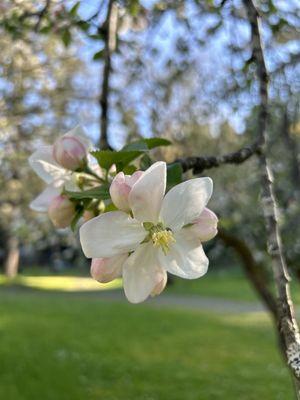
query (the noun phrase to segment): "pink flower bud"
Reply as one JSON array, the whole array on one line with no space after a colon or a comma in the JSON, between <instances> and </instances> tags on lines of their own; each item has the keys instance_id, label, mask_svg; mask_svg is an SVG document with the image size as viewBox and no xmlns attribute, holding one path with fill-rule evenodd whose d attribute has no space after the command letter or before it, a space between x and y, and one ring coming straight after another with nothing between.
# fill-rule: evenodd
<instances>
[{"instance_id":1,"label":"pink flower bud","mask_svg":"<svg viewBox=\"0 0 300 400\"><path fill-rule=\"evenodd\" d=\"M203 212L202 213L199 218L195 221L193 225L190 229L195 233L202 243L203 242L207 241L211 239L216 235L218 231L217 230L218 219L215 213L208 209L209 208L204 208Z\"/></svg>"},{"instance_id":2,"label":"pink flower bud","mask_svg":"<svg viewBox=\"0 0 300 400\"><path fill-rule=\"evenodd\" d=\"M87 152L86 148L79 138L72 136L64 135L64 136L56 140L53 146L53 156L56 162L65 168L74 171L83 166L86 160Z\"/></svg>"},{"instance_id":3,"label":"pink flower bud","mask_svg":"<svg viewBox=\"0 0 300 400\"><path fill-rule=\"evenodd\" d=\"M143 174L143 171L137 171L132 175L126 175L122 172L118 173L113 180L110 187L110 194L112 201L117 208L121 210L126 212L130 211L130 207L128 201L128 197L132 187Z\"/></svg>"},{"instance_id":4,"label":"pink flower bud","mask_svg":"<svg viewBox=\"0 0 300 400\"><path fill-rule=\"evenodd\" d=\"M121 276L123 263L124 263L128 256L127 254L123 254L109 258L93 258L91 265L91 271L90 271L92 278L96 280L101 283L107 283Z\"/></svg>"},{"instance_id":5,"label":"pink flower bud","mask_svg":"<svg viewBox=\"0 0 300 400\"><path fill-rule=\"evenodd\" d=\"M52 200L48 209L48 214L50 219L56 228L65 228L70 225L75 214L75 207L73 203L69 200L67 196L59 195Z\"/></svg>"},{"instance_id":6,"label":"pink flower bud","mask_svg":"<svg viewBox=\"0 0 300 400\"><path fill-rule=\"evenodd\" d=\"M160 272L158 272L156 276L157 280L157 284L156 284L151 293L152 298L153 297L162 293L162 292L165 288L167 281L167 273L164 271Z\"/></svg>"}]
</instances>

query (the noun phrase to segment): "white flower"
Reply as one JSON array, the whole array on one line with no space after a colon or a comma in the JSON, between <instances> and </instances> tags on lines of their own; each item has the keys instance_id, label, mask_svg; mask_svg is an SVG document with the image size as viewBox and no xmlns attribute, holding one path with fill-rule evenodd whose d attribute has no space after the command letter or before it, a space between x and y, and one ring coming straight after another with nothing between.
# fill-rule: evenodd
<instances>
[{"instance_id":1,"label":"white flower","mask_svg":"<svg viewBox=\"0 0 300 400\"><path fill-rule=\"evenodd\" d=\"M212 194L213 184L211 178L196 178L182 183L174 187L165 195L166 183L166 164L162 162L156 162L134 183L127 198L134 218L122 211L108 212L85 223L80 230L81 245L86 256L90 258L109 258L118 256L129 255L123 260L122 269L123 281L125 293L130 302L137 303L143 301L151 294L159 293L164 289L166 278L166 272L188 279L198 278L206 273L209 262L203 250L199 236L199 228L196 232L191 229L193 223L199 219ZM215 224L214 218L210 221Z\"/></svg>"},{"instance_id":2,"label":"white flower","mask_svg":"<svg viewBox=\"0 0 300 400\"><path fill-rule=\"evenodd\" d=\"M29 164L36 173L47 185L46 189L36 198L31 202L30 206L34 211L43 212L47 212L49 206L52 200L62 192L63 187L65 187L69 190L76 190L77 188L73 179L74 175L72 171L64 168L55 161L53 151L54 146L48 145L50 146L42 146L31 155L29 159ZM88 150L90 143L86 137L83 129L79 126L77 126L62 137L74 137L83 146Z\"/></svg>"}]
</instances>

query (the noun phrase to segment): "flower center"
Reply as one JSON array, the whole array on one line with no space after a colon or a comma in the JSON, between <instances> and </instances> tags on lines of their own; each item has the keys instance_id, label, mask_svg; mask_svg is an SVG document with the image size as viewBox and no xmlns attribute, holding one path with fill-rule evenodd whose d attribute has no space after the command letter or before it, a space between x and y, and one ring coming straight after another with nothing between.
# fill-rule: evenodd
<instances>
[{"instance_id":1,"label":"flower center","mask_svg":"<svg viewBox=\"0 0 300 400\"><path fill-rule=\"evenodd\" d=\"M152 240L154 247L161 247L161 248L165 255L169 252L171 244L175 242L175 239L171 230L167 228L164 227L162 223L158 223L157 225L153 225L155 224L148 222L143 223L145 229L150 232L149 233L148 240Z\"/></svg>"},{"instance_id":2,"label":"flower center","mask_svg":"<svg viewBox=\"0 0 300 400\"><path fill-rule=\"evenodd\" d=\"M161 247L165 255L167 254L170 249L170 245L175 242L175 240L173 234L170 230L161 230L163 231L153 232L151 236L151 237L154 247Z\"/></svg>"}]
</instances>

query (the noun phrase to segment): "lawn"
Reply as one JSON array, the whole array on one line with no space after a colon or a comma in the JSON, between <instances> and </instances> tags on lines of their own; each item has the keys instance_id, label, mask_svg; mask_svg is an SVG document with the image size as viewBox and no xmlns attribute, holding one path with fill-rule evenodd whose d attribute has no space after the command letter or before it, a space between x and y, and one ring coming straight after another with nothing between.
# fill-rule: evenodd
<instances>
[{"instance_id":1,"label":"lawn","mask_svg":"<svg viewBox=\"0 0 300 400\"><path fill-rule=\"evenodd\" d=\"M257 295L253 290L251 285L239 268L233 268L228 271L217 271L209 270L205 276L199 279L193 280L187 280L173 277L173 284L169 285L166 290L167 293L186 295L196 295L221 298L239 301L260 301ZM67 270L53 275L53 271L48 269L35 267L25 268L25 269L12 283L35 288L52 290L75 291L85 290L89 291L122 288L122 283L120 279L105 285L96 282L89 278L88 271L85 272L74 269ZM291 286L294 303L300 304L300 288L299 283L293 280ZM8 282L7 278L0 274L0 286Z\"/></svg>"},{"instance_id":2,"label":"lawn","mask_svg":"<svg viewBox=\"0 0 300 400\"><path fill-rule=\"evenodd\" d=\"M100 301L98 293L84 294L75 294L33 291L28 289L2 288L0 292L0 398L7 400L180 400L244 400L263 400L292 399L292 393L288 374L281 361L276 349L271 325L265 314L226 315L210 314L192 311L153 308L146 304L135 306L128 304Z\"/></svg>"}]
</instances>

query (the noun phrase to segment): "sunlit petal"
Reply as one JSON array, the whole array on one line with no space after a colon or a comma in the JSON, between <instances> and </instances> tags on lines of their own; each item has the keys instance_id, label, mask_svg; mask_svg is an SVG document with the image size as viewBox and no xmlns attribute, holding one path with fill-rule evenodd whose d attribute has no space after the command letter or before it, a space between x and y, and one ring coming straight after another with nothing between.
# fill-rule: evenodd
<instances>
[{"instance_id":1,"label":"sunlit petal","mask_svg":"<svg viewBox=\"0 0 300 400\"><path fill-rule=\"evenodd\" d=\"M165 162L157 162L148 169L145 172L137 181L132 188L129 195L129 204L135 218L141 222L150 221L154 223L158 221L159 214L166 186L166 166Z\"/></svg>"},{"instance_id":2,"label":"sunlit petal","mask_svg":"<svg viewBox=\"0 0 300 400\"><path fill-rule=\"evenodd\" d=\"M203 178L195 178L182 183L172 188L166 195L163 201L160 216L160 218L164 223L168 227L175 231L181 229L184 225L189 224L199 218L204 208L208 202L211 196L213 188L213 183L211 179L207 177Z\"/></svg>"},{"instance_id":3,"label":"sunlit petal","mask_svg":"<svg viewBox=\"0 0 300 400\"><path fill-rule=\"evenodd\" d=\"M142 226L137 220L133 219L123 212L118 211L103 214L86 222L80 229L80 239L83 251L88 258L104 258L111 257L135 250L139 244L146 237L146 232Z\"/></svg>"},{"instance_id":4,"label":"sunlit petal","mask_svg":"<svg viewBox=\"0 0 300 400\"><path fill-rule=\"evenodd\" d=\"M157 251L153 246L151 242L148 242L140 245L135 252L131 254L123 266L123 281L125 294L129 301L133 303L138 303L144 301L153 291L157 286L165 277L165 273L160 266L157 257Z\"/></svg>"}]
</instances>

